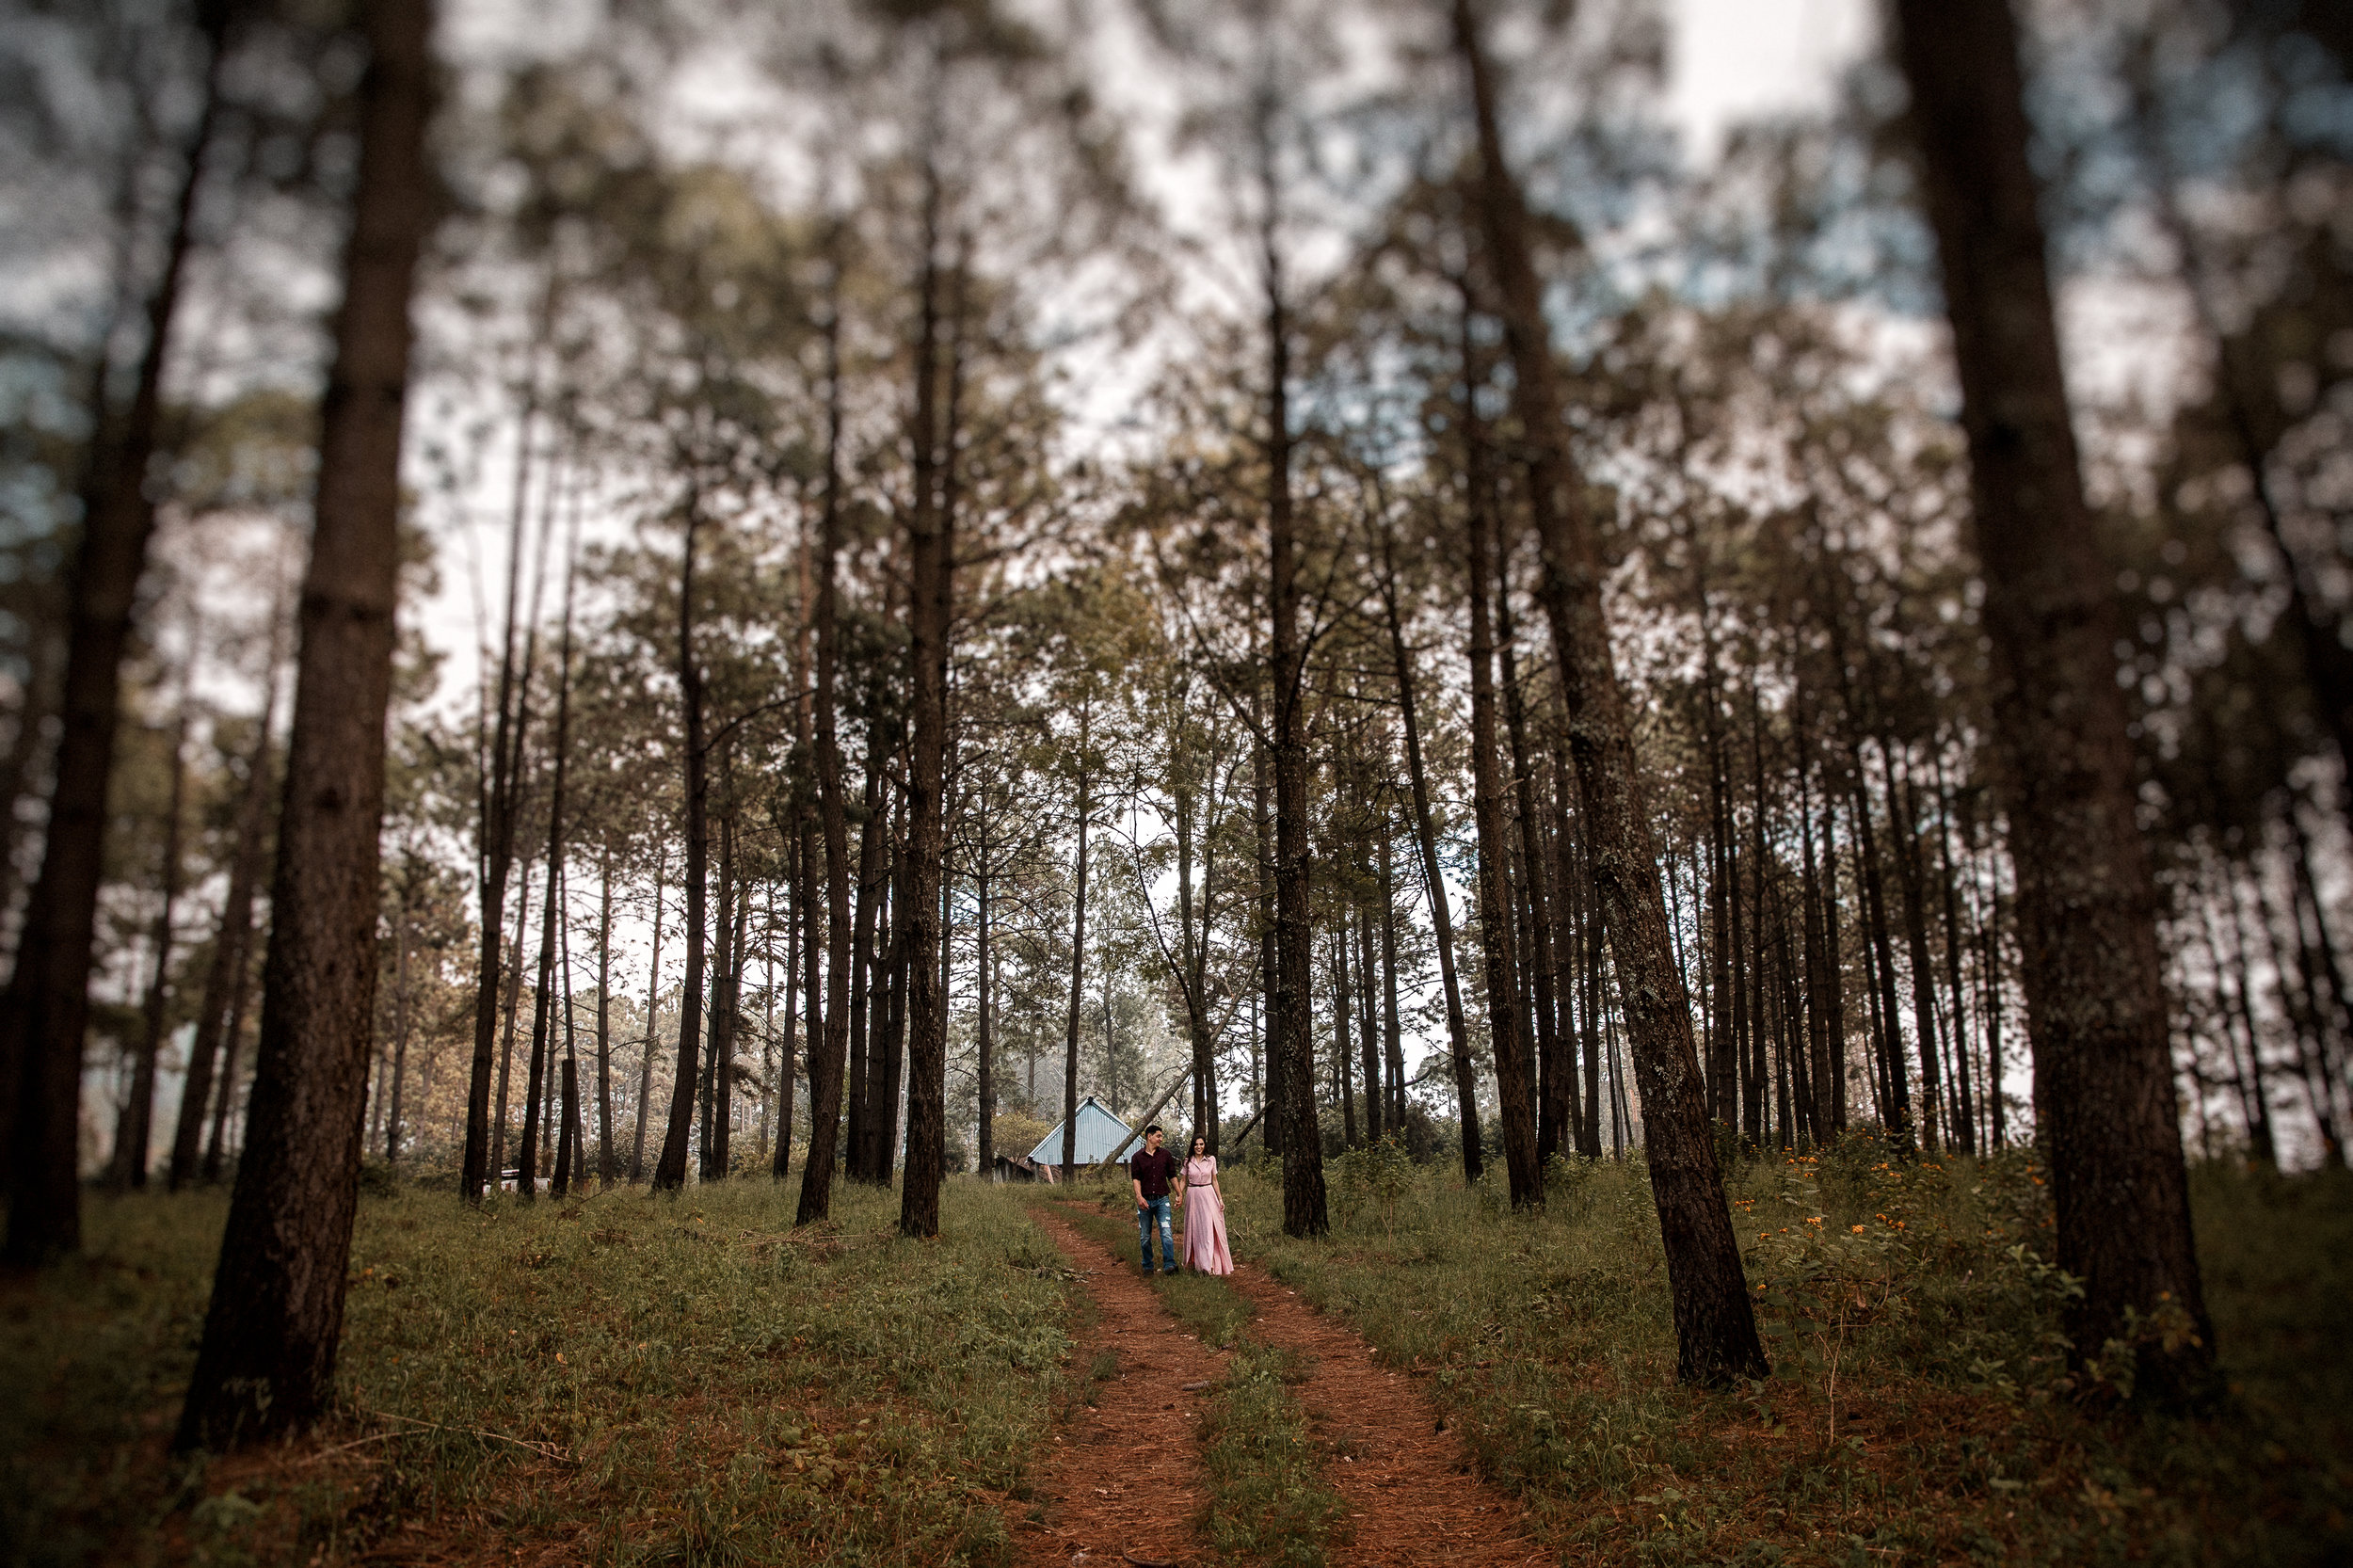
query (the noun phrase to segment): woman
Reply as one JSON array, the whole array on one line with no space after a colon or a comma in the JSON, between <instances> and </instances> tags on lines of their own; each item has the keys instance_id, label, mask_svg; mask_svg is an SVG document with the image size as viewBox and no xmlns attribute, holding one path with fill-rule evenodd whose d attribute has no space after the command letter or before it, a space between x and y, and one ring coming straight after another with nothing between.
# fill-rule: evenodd
<instances>
[{"instance_id":1,"label":"woman","mask_svg":"<svg viewBox=\"0 0 2353 1568\"><path fill-rule=\"evenodd\" d=\"M1189 1270L1216 1274L1230 1274L1234 1268L1228 1246L1222 1190L1219 1184L1217 1160L1207 1152L1205 1137L1195 1136L1183 1165L1178 1205L1183 1216L1183 1263Z\"/></svg>"}]
</instances>

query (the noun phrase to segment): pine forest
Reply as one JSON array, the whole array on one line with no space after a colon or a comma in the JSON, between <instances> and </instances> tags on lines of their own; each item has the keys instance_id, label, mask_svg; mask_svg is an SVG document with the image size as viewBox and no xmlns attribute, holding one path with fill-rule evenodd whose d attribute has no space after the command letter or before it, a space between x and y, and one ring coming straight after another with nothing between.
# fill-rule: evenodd
<instances>
[{"instance_id":1,"label":"pine forest","mask_svg":"<svg viewBox=\"0 0 2353 1568\"><path fill-rule=\"evenodd\" d=\"M2318 0L0 0L0 1564L2327 1564L2353 1549L2353 25Z\"/></svg>"}]
</instances>

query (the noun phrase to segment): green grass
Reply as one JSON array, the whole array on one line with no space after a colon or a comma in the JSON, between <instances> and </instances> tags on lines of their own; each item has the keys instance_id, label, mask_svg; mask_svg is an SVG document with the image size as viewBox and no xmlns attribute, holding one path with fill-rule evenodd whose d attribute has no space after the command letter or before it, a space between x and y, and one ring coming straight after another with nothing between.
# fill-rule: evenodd
<instances>
[{"instance_id":1,"label":"green grass","mask_svg":"<svg viewBox=\"0 0 2353 1568\"><path fill-rule=\"evenodd\" d=\"M161 1449L190 1363L224 1204L216 1193L90 1201L91 1253L8 1302L0 1370L0 1560L43 1563L346 1560L407 1528L451 1544L497 1539L597 1563L1001 1562L1009 1554L1003 1499L1023 1493L1030 1455L1047 1440L1067 1338L1061 1257L1002 1190L952 1183L937 1243L895 1237L896 1197L854 1186L837 1190L836 1221L820 1235L786 1235L795 1188L751 1180L660 1200L624 1190L578 1204L500 1205L469 1215L444 1194L410 1191L362 1200L339 1384L344 1414L322 1441L350 1447L314 1458L278 1450L192 1467L166 1465Z\"/></svg>"},{"instance_id":2,"label":"green grass","mask_svg":"<svg viewBox=\"0 0 2353 1568\"><path fill-rule=\"evenodd\" d=\"M1664 1265L1647 1183L1639 1165L1561 1164L1541 1215L1511 1215L1495 1188L1421 1171L1400 1182L1379 1154L1349 1155L1332 1172L1335 1234L1308 1244L1280 1235L1280 1190L1269 1172L1227 1176L1233 1242L1310 1300L1353 1323L1389 1364L1417 1368L1490 1477L1516 1492L1564 1562L1923 1561L2315 1563L2346 1560L2353 1538L2353 1185L2341 1176L2262 1179L2204 1168L2194 1187L2207 1288L2233 1400L2225 1412L2195 1420L2137 1413L2107 1387L2067 1377L2056 1318L2069 1282L2047 1264L2048 1209L2029 1155L1906 1167L1859 1140L1818 1160L1739 1164L1731 1192L1776 1375L1726 1395L1677 1389Z\"/></svg>"},{"instance_id":3,"label":"green grass","mask_svg":"<svg viewBox=\"0 0 2353 1568\"><path fill-rule=\"evenodd\" d=\"M1089 1303L1023 1206L1045 1195L952 1182L937 1243L895 1239L895 1197L851 1186L824 1235L787 1239L792 1192L756 1179L655 1201L640 1192L466 1213L445 1193L404 1190L361 1200L338 1418L302 1446L178 1465L164 1453L199 1328L226 1200L218 1192L88 1200L88 1256L0 1291L0 1563L338 1563L409 1544L461 1556L491 1540L547 1560L613 1563L1002 1562L1032 1461L1100 1370L1064 1362ZM1857 1143L1817 1162L1740 1164L1732 1192L1776 1375L1726 1395L1678 1390L1656 1218L1640 1167L1561 1165L1543 1214L1512 1215L1497 1191L1369 1152L1333 1164L1335 1235L1313 1244L1281 1237L1279 1193L1263 1172L1226 1174L1235 1249L1363 1332L1388 1364L1409 1368L1564 1562L2330 1563L2353 1559L2353 1179L2196 1170L2192 1195L2230 1402L2199 1419L2142 1414L2102 1383L2070 1379L2056 1327L2068 1282L2041 1261L2049 1214L2028 1156L1908 1167ZM1295 1392L1302 1370L1252 1337L1248 1303L1218 1280L1177 1275L1153 1287L1192 1331L1235 1353L1208 1407L1209 1543L1227 1561L1345 1561L1323 1443ZM1126 1203L1081 1224L1120 1263L1135 1245Z\"/></svg>"},{"instance_id":4,"label":"green grass","mask_svg":"<svg viewBox=\"0 0 2353 1568\"><path fill-rule=\"evenodd\" d=\"M1347 1504L1321 1479L1331 1448L1293 1391L1309 1374L1301 1357L1265 1343L1250 1332L1253 1305L1219 1276L1187 1273L1156 1275L1151 1286L1174 1315L1206 1345L1232 1351L1224 1373L1207 1393L1202 1430L1202 1461L1210 1496L1201 1531L1219 1561L1274 1565L1278 1568L1324 1568L1330 1548L1346 1544ZM1112 1192L1092 1209L1065 1203L1057 1208L1088 1240L1102 1246L1118 1266L1129 1266L1138 1255L1133 1203L1124 1192Z\"/></svg>"}]
</instances>

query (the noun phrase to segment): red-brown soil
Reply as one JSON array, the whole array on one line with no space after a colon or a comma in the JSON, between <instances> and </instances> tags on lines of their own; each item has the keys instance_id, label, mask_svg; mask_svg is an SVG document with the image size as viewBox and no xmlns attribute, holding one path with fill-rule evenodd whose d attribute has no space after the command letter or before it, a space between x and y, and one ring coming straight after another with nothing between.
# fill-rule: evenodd
<instances>
[{"instance_id":1,"label":"red-brown soil","mask_svg":"<svg viewBox=\"0 0 2353 1568\"><path fill-rule=\"evenodd\" d=\"M1084 1377L1100 1353L1116 1355L1118 1370L1090 1388L1090 1400L1056 1434L1033 1486L1045 1521L1016 1520L1018 1560L1032 1568L1106 1568L1131 1560L1191 1561L1201 1557L1194 1525L1209 1500L1199 1464L1199 1423L1204 1389L1185 1391L1185 1384L1208 1384L1222 1375L1224 1356L1201 1344L1167 1311L1135 1266L1112 1263L1060 1219L1041 1210L1036 1219L1078 1270L1098 1309L1094 1321L1080 1331L1070 1360L1073 1376Z\"/></svg>"},{"instance_id":2,"label":"red-brown soil","mask_svg":"<svg viewBox=\"0 0 2353 1568\"><path fill-rule=\"evenodd\" d=\"M1037 1220L1079 1270L1100 1312L1073 1351L1073 1372L1082 1376L1102 1352L1117 1354L1119 1374L1094 1387L1095 1407L1079 1411L1039 1469L1036 1487L1046 1522L1019 1521L1020 1560L1030 1568L1096 1568L1135 1560L1209 1561L1193 1527L1208 1499L1196 1455L1202 1394L1182 1387L1222 1375L1224 1356L1202 1346L1163 1305L1135 1268L1114 1263L1048 1211ZM1295 1391L1330 1450L1323 1478L1349 1504L1351 1539L1328 1555L1353 1568L1504 1568L1545 1561L1546 1553L1517 1532L1522 1512L1506 1496L1476 1478L1465 1446L1440 1421L1412 1378L1379 1367L1360 1336L1312 1309L1252 1265L1242 1264L1230 1282L1255 1305L1251 1332L1265 1342L1301 1354L1307 1376Z\"/></svg>"},{"instance_id":3,"label":"red-brown soil","mask_svg":"<svg viewBox=\"0 0 2353 1568\"><path fill-rule=\"evenodd\" d=\"M1292 1292L1252 1265L1239 1263L1231 1283L1257 1307L1251 1330L1261 1341L1306 1357L1310 1376L1295 1392L1334 1452L1323 1478L1349 1503L1353 1541L1331 1557L1360 1568L1408 1568L1444 1564L1449 1568L1497 1568L1547 1561L1547 1553L1517 1533L1522 1512L1511 1498L1475 1476L1469 1453L1452 1430L1441 1430L1439 1418L1411 1376L1379 1367L1367 1342L1346 1326L1303 1304Z\"/></svg>"}]
</instances>

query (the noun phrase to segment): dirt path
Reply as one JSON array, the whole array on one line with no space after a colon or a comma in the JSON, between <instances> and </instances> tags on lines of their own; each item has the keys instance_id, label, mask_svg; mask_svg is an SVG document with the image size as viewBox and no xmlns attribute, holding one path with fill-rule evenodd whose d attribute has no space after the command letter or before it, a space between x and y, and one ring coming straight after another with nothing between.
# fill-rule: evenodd
<instances>
[{"instance_id":1,"label":"dirt path","mask_svg":"<svg viewBox=\"0 0 2353 1568\"><path fill-rule=\"evenodd\" d=\"M1338 1456L1327 1464L1323 1478L1349 1504L1354 1540L1331 1555L1354 1568L1501 1568L1549 1561L1545 1550L1517 1535L1521 1511L1508 1496L1474 1475L1470 1455L1455 1432L1440 1429L1438 1416L1412 1378L1378 1366L1368 1344L1354 1331L1311 1308L1253 1264L1239 1264L1231 1282L1257 1309L1250 1330L1264 1342L1308 1356L1312 1373L1295 1392Z\"/></svg>"},{"instance_id":2,"label":"dirt path","mask_svg":"<svg viewBox=\"0 0 2353 1568\"><path fill-rule=\"evenodd\" d=\"M1135 1268L1116 1261L1047 1208L1034 1216L1079 1272L1101 1310L1072 1353L1080 1376L1103 1354L1116 1355L1118 1371L1094 1388L1095 1404L1062 1432L1035 1483L1047 1523L1020 1522L1016 1536L1026 1568L1095 1568L1138 1560L1206 1561L1193 1525L1208 1500L1197 1460L1202 1393L1182 1386L1222 1376L1225 1354L1206 1348L1167 1310ZM1255 1266L1243 1264L1230 1281L1257 1309L1250 1329L1261 1341L1305 1355L1310 1375L1295 1393L1335 1451L1323 1478L1350 1506L1353 1541L1331 1550L1330 1560L1355 1568L1512 1568L1546 1561L1544 1551L1516 1534L1521 1512L1503 1494L1478 1480L1460 1438L1446 1431L1412 1379L1379 1367L1360 1336L1308 1307ZM1163 1440L1141 1448L1131 1440L1138 1430L1157 1432Z\"/></svg>"},{"instance_id":3,"label":"dirt path","mask_svg":"<svg viewBox=\"0 0 2353 1568\"><path fill-rule=\"evenodd\" d=\"M1200 1474L1198 1427L1205 1387L1187 1391L1185 1384L1208 1384L1222 1375L1224 1355L1202 1345L1167 1311L1136 1267L1115 1263L1057 1216L1040 1208L1034 1218L1080 1274L1100 1311L1072 1352L1073 1371L1083 1378L1103 1354L1116 1357L1117 1369L1092 1388L1093 1404L1056 1433L1034 1485L1046 1522L1016 1521L1017 1560L1031 1568L1106 1568L1126 1560L1192 1561L1201 1557L1193 1522L1205 1510L1209 1495Z\"/></svg>"}]
</instances>

